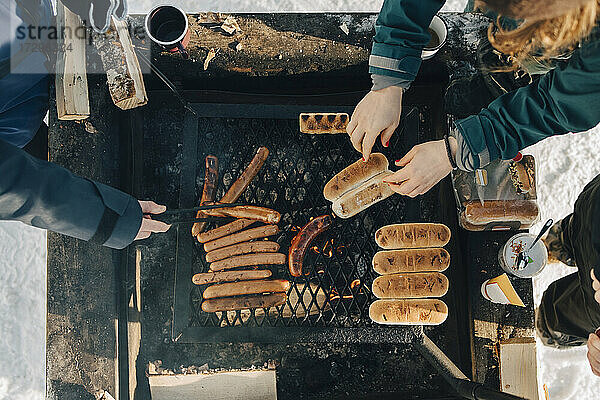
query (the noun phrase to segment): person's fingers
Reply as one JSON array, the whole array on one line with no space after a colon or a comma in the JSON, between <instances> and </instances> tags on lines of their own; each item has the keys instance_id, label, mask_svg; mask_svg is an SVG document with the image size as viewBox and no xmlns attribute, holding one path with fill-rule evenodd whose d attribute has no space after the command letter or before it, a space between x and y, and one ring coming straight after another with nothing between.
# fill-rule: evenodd
<instances>
[{"instance_id":1,"label":"person's fingers","mask_svg":"<svg viewBox=\"0 0 600 400\"><path fill-rule=\"evenodd\" d=\"M416 154L416 146L415 146L403 157L399 160L398 159L395 163L396 166L402 166L402 167L406 165L413 159Z\"/></svg>"},{"instance_id":2,"label":"person's fingers","mask_svg":"<svg viewBox=\"0 0 600 400\"><path fill-rule=\"evenodd\" d=\"M398 194L402 195L402 193L400 191L400 185L398 184L393 183L389 183L391 190Z\"/></svg>"},{"instance_id":3,"label":"person's fingers","mask_svg":"<svg viewBox=\"0 0 600 400\"><path fill-rule=\"evenodd\" d=\"M593 267L590 271L590 274L593 281L598 281L598 280L595 275Z\"/></svg>"},{"instance_id":4,"label":"person's fingers","mask_svg":"<svg viewBox=\"0 0 600 400\"><path fill-rule=\"evenodd\" d=\"M402 195L407 195L412 192L418 187L418 183L413 179L409 179L399 184L397 188L396 192Z\"/></svg>"},{"instance_id":5,"label":"person's fingers","mask_svg":"<svg viewBox=\"0 0 600 400\"><path fill-rule=\"evenodd\" d=\"M362 143L362 152L364 161L368 160L377 137L377 133L371 132L367 132L367 133L364 137Z\"/></svg>"},{"instance_id":6,"label":"person's fingers","mask_svg":"<svg viewBox=\"0 0 600 400\"><path fill-rule=\"evenodd\" d=\"M167 224L163 222L150 219L145 219L142 221L142 225L141 230L143 231L156 232L156 233L169 231L170 225Z\"/></svg>"},{"instance_id":7,"label":"person's fingers","mask_svg":"<svg viewBox=\"0 0 600 400\"><path fill-rule=\"evenodd\" d=\"M590 340L592 335L591 334L589 339L588 337L588 350L587 355L588 361L593 371L597 376L599 372L600 374L600 354L597 349L594 348L590 346L589 341Z\"/></svg>"},{"instance_id":8,"label":"person's fingers","mask_svg":"<svg viewBox=\"0 0 600 400\"><path fill-rule=\"evenodd\" d=\"M353 132L354 131L358 124L358 119L354 117L356 116L353 114L348 125L347 126L346 131L351 137Z\"/></svg>"},{"instance_id":9,"label":"person's fingers","mask_svg":"<svg viewBox=\"0 0 600 400\"><path fill-rule=\"evenodd\" d=\"M594 296L595 300L600 304L600 291L596 291Z\"/></svg>"},{"instance_id":10,"label":"person's fingers","mask_svg":"<svg viewBox=\"0 0 600 400\"><path fill-rule=\"evenodd\" d=\"M361 146L365 133L366 133L363 128L359 126L353 132L351 137L351 141L354 148L359 152L361 152Z\"/></svg>"},{"instance_id":11,"label":"person's fingers","mask_svg":"<svg viewBox=\"0 0 600 400\"><path fill-rule=\"evenodd\" d=\"M418 187L406 195L409 197L414 198L426 192L426 191L423 190L423 187L419 186Z\"/></svg>"},{"instance_id":12,"label":"person's fingers","mask_svg":"<svg viewBox=\"0 0 600 400\"><path fill-rule=\"evenodd\" d=\"M144 231L140 231L142 232L139 232L135 239L136 240L140 240L148 238L151 236L151 232Z\"/></svg>"},{"instance_id":13,"label":"person's fingers","mask_svg":"<svg viewBox=\"0 0 600 400\"><path fill-rule=\"evenodd\" d=\"M396 127L392 126L391 126L387 128L381 133L381 142L384 147L389 147L389 142L395 131Z\"/></svg>"},{"instance_id":14,"label":"person's fingers","mask_svg":"<svg viewBox=\"0 0 600 400\"><path fill-rule=\"evenodd\" d=\"M592 286L594 290L595 291L599 291L600 289L600 282L596 280L593 280L592 282Z\"/></svg>"},{"instance_id":15,"label":"person's fingers","mask_svg":"<svg viewBox=\"0 0 600 400\"><path fill-rule=\"evenodd\" d=\"M591 347L595 349L598 353L600 356L600 337L594 333L593 333L589 335L588 342L588 347Z\"/></svg>"},{"instance_id":16,"label":"person's fingers","mask_svg":"<svg viewBox=\"0 0 600 400\"><path fill-rule=\"evenodd\" d=\"M412 174L410 168L406 167L404 167L385 178L384 177L383 182L388 183L394 183L399 184L411 178Z\"/></svg>"},{"instance_id":17,"label":"person's fingers","mask_svg":"<svg viewBox=\"0 0 600 400\"><path fill-rule=\"evenodd\" d=\"M164 212L165 210L166 212L166 206L157 204L153 201L147 201L139 200L140 205L143 213L159 214Z\"/></svg>"}]
</instances>

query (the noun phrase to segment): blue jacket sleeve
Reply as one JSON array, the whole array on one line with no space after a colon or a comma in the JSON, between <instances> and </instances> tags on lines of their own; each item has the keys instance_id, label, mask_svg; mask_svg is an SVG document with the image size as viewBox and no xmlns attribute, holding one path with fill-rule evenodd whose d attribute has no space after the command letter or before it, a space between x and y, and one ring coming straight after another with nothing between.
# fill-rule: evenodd
<instances>
[{"instance_id":1,"label":"blue jacket sleeve","mask_svg":"<svg viewBox=\"0 0 600 400\"><path fill-rule=\"evenodd\" d=\"M572 56L568 62L551 71L532 84L501 96L478 114L456 122L456 126L462 135L474 157L474 167L478 168L497 158L510 159L516 156L518 151L547 137L572 132L582 132L595 126L600 120L600 40L584 43Z\"/></svg>"},{"instance_id":2,"label":"blue jacket sleeve","mask_svg":"<svg viewBox=\"0 0 600 400\"><path fill-rule=\"evenodd\" d=\"M417 75L421 62L421 52L430 39L428 27L435 14L440 10L445 2L441 0L385 0L375 25L376 34L373 40L372 50L369 62L371 74L390 76L405 79L412 82Z\"/></svg>"},{"instance_id":3,"label":"blue jacket sleeve","mask_svg":"<svg viewBox=\"0 0 600 400\"><path fill-rule=\"evenodd\" d=\"M119 249L126 247L133 241L141 225L142 215L139 203L136 199L118 190L96 182L76 176L58 165L34 158L22 150L0 139L0 220L17 220L36 227L50 230L87 241L91 240L109 247Z\"/></svg>"}]
</instances>

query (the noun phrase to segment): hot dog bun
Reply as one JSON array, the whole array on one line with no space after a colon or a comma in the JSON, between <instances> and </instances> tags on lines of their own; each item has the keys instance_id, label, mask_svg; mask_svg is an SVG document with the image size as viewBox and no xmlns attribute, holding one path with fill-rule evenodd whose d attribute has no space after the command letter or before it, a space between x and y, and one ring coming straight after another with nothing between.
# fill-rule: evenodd
<instances>
[{"instance_id":1,"label":"hot dog bun","mask_svg":"<svg viewBox=\"0 0 600 400\"><path fill-rule=\"evenodd\" d=\"M375 254L373 258L373 269L378 273L382 275L395 273L410 272L443 271L447 269L450 263L450 255L444 248L430 248L428 249L410 249L381 251Z\"/></svg>"},{"instance_id":2,"label":"hot dog bun","mask_svg":"<svg viewBox=\"0 0 600 400\"><path fill-rule=\"evenodd\" d=\"M438 325L444 322L448 315L448 310L447 306L443 301L436 299L405 299L401 300L387 299L381 299L372 303L369 309L369 316L375 322L380 324L395 325Z\"/></svg>"},{"instance_id":3,"label":"hot dog bun","mask_svg":"<svg viewBox=\"0 0 600 400\"><path fill-rule=\"evenodd\" d=\"M375 235L375 239L378 245L385 249L418 248L439 247L443 247L449 242L451 235L449 228L443 224L427 223L409 223L405 224L397 224L384 226L376 231Z\"/></svg>"},{"instance_id":4,"label":"hot dog bun","mask_svg":"<svg viewBox=\"0 0 600 400\"><path fill-rule=\"evenodd\" d=\"M331 179L325 186L323 190L323 194L326 199L332 202L347 192L357 187L374 176L379 174L388 170L389 163L386 157L380 153L373 153L366 162L359 160L345 168Z\"/></svg>"},{"instance_id":5,"label":"hot dog bun","mask_svg":"<svg viewBox=\"0 0 600 400\"><path fill-rule=\"evenodd\" d=\"M379 298L387 298L391 299L410 298L441 297L447 293L449 285L448 278L443 274L436 272L426 272L424 273L406 273L385 275L377 277L372 284L372 291L375 296Z\"/></svg>"},{"instance_id":6,"label":"hot dog bun","mask_svg":"<svg viewBox=\"0 0 600 400\"><path fill-rule=\"evenodd\" d=\"M367 181L362 185L346 193L333 202L332 207L333 212L338 216L342 218L349 218L359 213L372 205L389 197L395 193L388 184L382 181L392 173L390 172L384 172Z\"/></svg>"},{"instance_id":7,"label":"hot dog bun","mask_svg":"<svg viewBox=\"0 0 600 400\"><path fill-rule=\"evenodd\" d=\"M350 119L348 114L344 113L302 113L299 117L300 132L311 134L329 134L346 133L346 128Z\"/></svg>"},{"instance_id":8,"label":"hot dog bun","mask_svg":"<svg viewBox=\"0 0 600 400\"><path fill-rule=\"evenodd\" d=\"M478 201L469 201L464 204L465 208L464 215L466 222L475 225L485 225L489 223L519 221L522 225L532 224L537 221L539 214L539 210L537 205L534 201L524 200L511 200L509 201L497 200L485 201L484 206Z\"/></svg>"}]
</instances>

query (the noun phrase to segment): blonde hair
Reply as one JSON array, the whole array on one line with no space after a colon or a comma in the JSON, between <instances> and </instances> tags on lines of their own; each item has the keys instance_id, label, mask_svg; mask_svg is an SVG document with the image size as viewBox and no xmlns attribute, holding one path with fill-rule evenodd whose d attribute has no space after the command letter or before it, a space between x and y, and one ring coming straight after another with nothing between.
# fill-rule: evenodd
<instances>
[{"instance_id":1,"label":"blonde hair","mask_svg":"<svg viewBox=\"0 0 600 400\"><path fill-rule=\"evenodd\" d=\"M488 30L488 37L493 47L505 54L513 57L514 62L518 64L522 59L534 54L538 59L545 60L573 50L577 47L578 43L589 35L595 26L600 13L600 0L589 0L585 4L571 9L562 15L549 18L523 22L515 29L502 29L499 16L496 24L491 24ZM543 0L532 0L538 3Z\"/></svg>"}]
</instances>

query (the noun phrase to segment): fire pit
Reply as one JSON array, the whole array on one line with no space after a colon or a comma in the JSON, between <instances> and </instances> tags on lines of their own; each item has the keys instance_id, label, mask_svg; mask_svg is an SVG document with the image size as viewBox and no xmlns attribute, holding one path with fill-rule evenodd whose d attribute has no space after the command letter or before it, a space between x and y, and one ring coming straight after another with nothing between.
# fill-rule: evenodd
<instances>
[{"instance_id":1,"label":"fire pit","mask_svg":"<svg viewBox=\"0 0 600 400\"><path fill-rule=\"evenodd\" d=\"M287 304L276 308L222 313L205 313L201 309L203 287L191 284L192 274L209 271L202 247L191 235L188 227L180 227L177 236L175 293L172 338L178 342L318 342L324 340L332 342L375 342L396 343L411 342L420 331L420 327L391 327L374 324L368 316L368 309L374 298L371 292L372 281L377 275L372 269L371 260L378 248L373 239L376 230L385 224L418 221L440 222L439 215L421 210L419 201L400 196L394 196L347 220L335 219L334 226L318 238L305 258L306 275L299 278L290 276L287 266L272 267L273 277L290 280L291 284ZM182 163L180 207L184 209L198 204L203 184L205 155L212 154L219 158L219 198L246 166L259 145L270 148L270 156L259 174L239 201L271 208L281 212L280 233L275 239L281 246L281 251L287 253L291 240L299 228L314 217L331 212L322 192L324 183L358 157L346 135L308 135L298 132L299 112L321 111L353 112L351 107L282 105L262 106L247 104L221 105L196 103L191 106L200 117L187 113L184 131L184 158ZM430 104L406 105L401 124L390 145L391 152L381 148L391 161L397 159L415 143L425 140L435 132L445 130L444 126L433 126L432 121L443 121Z\"/></svg>"}]
</instances>

